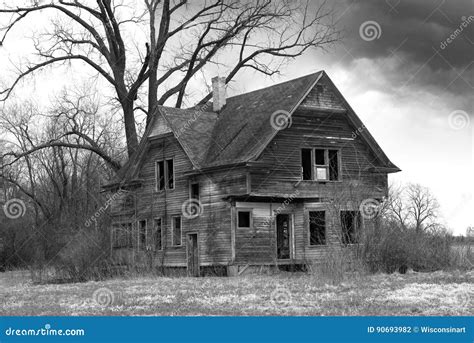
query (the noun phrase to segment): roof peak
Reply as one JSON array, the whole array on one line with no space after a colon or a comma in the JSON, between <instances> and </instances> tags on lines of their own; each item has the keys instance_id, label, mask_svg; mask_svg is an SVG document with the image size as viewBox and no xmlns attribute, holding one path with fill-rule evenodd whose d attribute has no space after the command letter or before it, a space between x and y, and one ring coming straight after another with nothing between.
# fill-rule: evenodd
<instances>
[{"instance_id":1,"label":"roof peak","mask_svg":"<svg viewBox=\"0 0 474 343\"><path fill-rule=\"evenodd\" d=\"M325 72L324 70L321 70L316 72L305 75L295 78L291 79L281 82L273 84L269 86L260 88L247 92L235 95L227 98L227 99L231 99L236 98L241 96L245 96L253 93L261 91L265 89L269 89L273 87L280 87L280 86L285 84L286 83L290 83L306 78L312 77L316 77Z\"/></svg>"}]
</instances>

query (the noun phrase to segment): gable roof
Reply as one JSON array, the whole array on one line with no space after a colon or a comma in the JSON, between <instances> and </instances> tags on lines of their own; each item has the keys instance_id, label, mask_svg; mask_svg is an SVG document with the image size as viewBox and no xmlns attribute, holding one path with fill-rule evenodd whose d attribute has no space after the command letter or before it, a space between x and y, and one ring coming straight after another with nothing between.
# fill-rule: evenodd
<instances>
[{"instance_id":1,"label":"gable roof","mask_svg":"<svg viewBox=\"0 0 474 343\"><path fill-rule=\"evenodd\" d=\"M137 177L139 166L150 140L161 135L173 133L193 165L195 169L200 169L255 161L279 131L270 124L272 114L277 111L284 111L292 115L311 90L317 85L320 80L329 83L347 110L347 117L355 128L364 125L324 71L319 72L261 89L228 98L225 107L218 113L206 110L211 106L209 103L202 107L196 107L188 109L181 109L163 106L158 106L157 112L146 130L137 152L122 169L117 179L132 179ZM360 134L377 157L380 163L379 171L390 172L401 171L387 157L368 130L364 130Z\"/></svg>"}]
</instances>

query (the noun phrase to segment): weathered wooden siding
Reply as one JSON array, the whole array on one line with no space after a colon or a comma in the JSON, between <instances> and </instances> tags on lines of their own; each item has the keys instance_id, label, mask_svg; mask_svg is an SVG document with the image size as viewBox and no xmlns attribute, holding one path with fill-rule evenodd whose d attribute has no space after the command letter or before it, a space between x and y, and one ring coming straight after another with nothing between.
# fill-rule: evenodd
<instances>
[{"instance_id":1,"label":"weathered wooden siding","mask_svg":"<svg viewBox=\"0 0 474 343\"><path fill-rule=\"evenodd\" d=\"M314 88L293 115L291 127L279 131L260 156L258 161L265 162L273 167L263 170L253 171L251 175L251 192L262 194L292 194L297 190L301 196L314 197L330 197L335 191L340 192L352 187L373 196L383 196L386 191L387 183L386 174L373 174L366 169L377 164L377 159L360 136L360 131L366 127L352 127L341 103L329 86L323 85L322 89L318 87ZM338 149L342 152L340 157L342 178L341 182L325 182L303 181L296 186L295 184L301 179L301 148L317 148L315 147ZM315 108L332 109L332 112Z\"/></svg>"},{"instance_id":2,"label":"weathered wooden siding","mask_svg":"<svg viewBox=\"0 0 474 343\"><path fill-rule=\"evenodd\" d=\"M230 204L223 199L228 195L245 193L247 189L247 172L243 169L234 169L230 172L225 170L193 176L184 176L185 172L192 170L192 165L174 136L167 135L162 138L152 140L143 163L140 168L139 177L144 182L141 187L127 195L135 200L134 204L124 201L125 195L115 205L115 222L122 222L146 220L150 233L154 218L162 218L162 226L165 233L163 251L156 251L152 253L155 265L174 266L186 266L186 233L198 233L199 259L200 265L228 264L231 259L231 213ZM162 159L174 159L175 179L175 188L170 190L155 191L155 162ZM190 183L199 182L200 186L200 201L204 211L198 218L188 219L182 215L182 205L190 196ZM113 249L115 256L120 257L124 262L133 260L137 263L147 263L147 257L145 252L134 249ZM171 216L181 215L182 221L182 246L178 247L172 246ZM135 231L134 239L138 239Z\"/></svg>"},{"instance_id":3,"label":"weathered wooden siding","mask_svg":"<svg viewBox=\"0 0 474 343\"><path fill-rule=\"evenodd\" d=\"M290 259L296 263L318 261L334 247L342 248L341 239L342 232L339 217L339 210L357 210L357 208L344 206L338 207L333 204L317 202L295 202L287 204L280 203L248 202L237 202L235 206L236 210L241 209L251 210L253 219L253 225L250 229L236 228L235 255L235 264L271 264L278 263L276 252L276 230L275 213L289 213L292 220L291 244L292 250ZM309 211L322 210L326 211L326 245L311 246L309 242ZM370 225L370 221L364 220L362 225Z\"/></svg>"}]
</instances>

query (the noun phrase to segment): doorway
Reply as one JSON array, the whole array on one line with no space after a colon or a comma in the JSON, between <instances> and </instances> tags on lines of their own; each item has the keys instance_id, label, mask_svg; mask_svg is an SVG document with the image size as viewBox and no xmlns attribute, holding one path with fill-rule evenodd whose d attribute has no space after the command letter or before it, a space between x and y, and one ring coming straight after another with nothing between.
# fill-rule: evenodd
<instances>
[{"instance_id":1,"label":"doorway","mask_svg":"<svg viewBox=\"0 0 474 343\"><path fill-rule=\"evenodd\" d=\"M277 259L290 259L290 249L291 245L290 239L291 235L290 214L278 214L276 217L277 251Z\"/></svg>"}]
</instances>

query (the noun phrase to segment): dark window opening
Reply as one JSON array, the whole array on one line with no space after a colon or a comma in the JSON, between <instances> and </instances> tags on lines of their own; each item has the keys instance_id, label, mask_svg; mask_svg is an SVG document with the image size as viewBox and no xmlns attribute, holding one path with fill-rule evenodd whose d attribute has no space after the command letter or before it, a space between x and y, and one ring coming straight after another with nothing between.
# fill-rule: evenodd
<instances>
[{"instance_id":1,"label":"dark window opening","mask_svg":"<svg viewBox=\"0 0 474 343\"><path fill-rule=\"evenodd\" d=\"M167 163L167 185L169 189L174 189L174 167L173 160L171 159L166 161Z\"/></svg>"},{"instance_id":2,"label":"dark window opening","mask_svg":"<svg viewBox=\"0 0 474 343\"><path fill-rule=\"evenodd\" d=\"M324 182L325 181L338 181L340 177L339 154L339 150L330 149L306 149L301 149L301 158L302 180L312 180Z\"/></svg>"},{"instance_id":3,"label":"dark window opening","mask_svg":"<svg viewBox=\"0 0 474 343\"><path fill-rule=\"evenodd\" d=\"M158 250L162 250L163 245L162 238L162 227L161 218L158 218L154 220L154 237L155 249Z\"/></svg>"},{"instance_id":4,"label":"dark window opening","mask_svg":"<svg viewBox=\"0 0 474 343\"><path fill-rule=\"evenodd\" d=\"M173 225L173 245L176 246L181 246L182 242L181 241L181 217L173 217L172 223Z\"/></svg>"},{"instance_id":5,"label":"dark window opening","mask_svg":"<svg viewBox=\"0 0 474 343\"><path fill-rule=\"evenodd\" d=\"M157 161L156 172L156 176L157 190L163 190L165 187L165 178L164 167L164 163L163 161L159 161L158 163Z\"/></svg>"},{"instance_id":6,"label":"dark window opening","mask_svg":"<svg viewBox=\"0 0 474 343\"><path fill-rule=\"evenodd\" d=\"M139 222L139 233L138 242L139 249L143 250L146 246L146 220L143 220Z\"/></svg>"},{"instance_id":7,"label":"dark window opening","mask_svg":"<svg viewBox=\"0 0 474 343\"><path fill-rule=\"evenodd\" d=\"M241 228L250 228L250 211L238 211L238 227Z\"/></svg>"},{"instance_id":8,"label":"dark window opening","mask_svg":"<svg viewBox=\"0 0 474 343\"><path fill-rule=\"evenodd\" d=\"M191 199L195 199L199 200L200 198L200 192L199 183L195 183L191 184Z\"/></svg>"},{"instance_id":9,"label":"dark window opening","mask_svg":"<svg viewBox=\"0 0 474 343\"><path fill-rule=\"evenodd\" d=\"M329 180L333 181L337 181L339 178L338 156L338 150L328 150L329 166Z\"/></svg>"},{"instance_id":10,"label":"dark window opening","mask_svg":"<svg viewBox=\"0 0 474 343\"><path fill-rule=\"evenodd\" d=\"M358 243L358 232L361 225L361 220L359 211L341 211L341 219L342 239L342 243L346 245L349 244L354 244Z\"/></svg>"},{"instance_id":11,"label":"dark window opening","mask_svg":"<svg viewBox=\"0 0 474 343\"><path fill-rule=\"evenodd\" d=\"M312 159L311 157L312 153L312 149L302 149L301 153L302 167L302 174L303 180L312 180Z\"/></svg>"},{"instance_id":12,"label":"dark window opening","mask_svg":"<svg viewBox=\"0 0 474 343\"><path fill-rule=\"evenodd\" d=\"M112 235L112 247L115 248L129 248L133 246L132 241L132 224L130 223L126 223L122 224L114 225L112 229L113 230Z\"/></svg>"},{"instance_id":13,"label":"dark window opening","mask_svg":"<svg viewBox=\"0 0 474 343\"><path fill-rule=\"evenodd\" d=\"M325 150L323 149L315 149L315 164L318 165L325 165Z\"/></svg>"},{"instance_id":14,"label":"dark window opening","mask_svg":"<svg viewBox=\"0 0 474 343\"><path fill-rule=\"evenodd\" d=\"M310 241L310 245L326 245L326 228L325 215L325 211L309 211L309 221Z\"/></svg>"}]
</instances>

